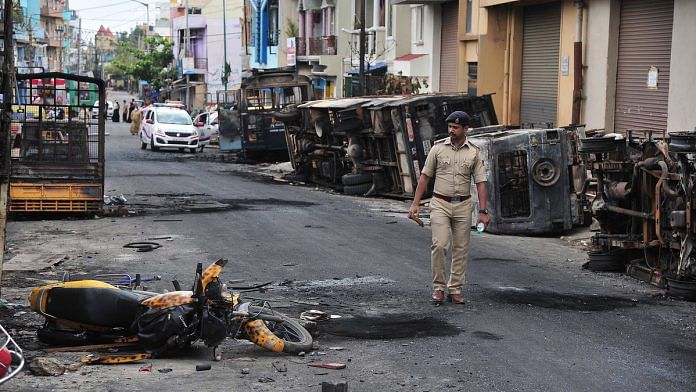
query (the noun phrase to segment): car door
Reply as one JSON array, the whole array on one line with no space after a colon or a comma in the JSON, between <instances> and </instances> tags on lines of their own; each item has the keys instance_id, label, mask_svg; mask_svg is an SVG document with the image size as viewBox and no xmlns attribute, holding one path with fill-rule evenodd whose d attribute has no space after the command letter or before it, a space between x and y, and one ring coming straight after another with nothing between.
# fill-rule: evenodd
<instances>
[{"instance_id":1,"label":"car door","mask_svg":"<svg viewBox=\"0 0 696 392\"><path fill-rule=\"evenodd\" d=\"M153 133L154 127L154 122L153 118L154 110L147 110L144 116L144 120L141 121L141 132L143 135L143 142L149 143Z\"/></svg>"}]
</instances>

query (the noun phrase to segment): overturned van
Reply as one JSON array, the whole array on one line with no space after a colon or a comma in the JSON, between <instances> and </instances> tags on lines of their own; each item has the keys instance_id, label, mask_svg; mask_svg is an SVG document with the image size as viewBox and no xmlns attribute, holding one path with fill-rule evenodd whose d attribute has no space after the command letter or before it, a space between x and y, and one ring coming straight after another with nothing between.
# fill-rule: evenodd
<instances>
[{"instance_id":1,"label":"overturned van","mask_svg":"<svg viewBox=\"0 0 696 392\"><path fill-rule=\"evenodd\" d=\"M368 196L377 194L401 197L413 197L421 169L434 142L447 136L446 118L452 111L465 110L472 118L470 138L484 153L488 167L489 204L493 209L494 220L489 227L490 231L500 233L541 233L566 230L583 220L583 198L575 195L570 167L575 130L562 129L540 130L512 130L499 126L490 95L472 96L462 94L430 94L432 95L359 97L308 102L275 114L276 119L284 122L290 159L298 179L332 187L347 194Z\"/></svg>"}]
</instances>

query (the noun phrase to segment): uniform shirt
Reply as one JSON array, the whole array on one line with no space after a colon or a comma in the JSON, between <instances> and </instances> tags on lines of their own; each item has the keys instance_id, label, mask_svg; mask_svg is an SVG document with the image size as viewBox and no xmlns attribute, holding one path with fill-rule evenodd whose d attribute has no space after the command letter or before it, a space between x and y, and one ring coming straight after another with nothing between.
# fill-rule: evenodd
<instances>
[{"instance_id":1,"label":"uniform shirt","mask_svg":"<svg viewBox=\"0 0 696 392\"><path fill-rule=\"evenodd\" d=\"M431 178L435 176L434 192L444 196L470 196L471 178L473 177L475 183L486 182L486 175L481 155L479 148L470 143L468 138L460 148L455 148L449 137L444 139L437 141L428 154L422 173Z\"/></svg>"}]
</instances>

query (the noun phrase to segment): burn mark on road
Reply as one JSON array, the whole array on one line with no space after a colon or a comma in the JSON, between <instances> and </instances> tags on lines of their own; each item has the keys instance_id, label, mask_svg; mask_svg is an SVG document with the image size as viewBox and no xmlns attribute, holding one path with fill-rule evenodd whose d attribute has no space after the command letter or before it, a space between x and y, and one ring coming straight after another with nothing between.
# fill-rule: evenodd
<instances>
[{"instance_id":1,"label":"burn mark on road","mask_svg":"<svg viewBox=\"0 0 696 392\"><path fill-rule=\"evenodd\" d=\"M438 336L455 336L463 331L446 321L431 317L425 317L408 314L391 314L381 316L367 317L363 316L336 320L326 324L320 324L319 328L321 332L336 336L349 337L359 339L373 340L386 339L415 338Z\"/></svg>"},{"instance_id":2,"label":"burn mark on road","mask_svg":"<svg viewBox=\"0 0 696 392\"><path fill-rule=\"evenodd\" d=\"M576 311L585 311L590 312L615 310L613 309L633 307L637 305L638 301L633 299L620 297L582 294L567 294L541 290L537 291L517 290L499 290L492 293L489 298L499 303L547 308L550 309Z\"/></svg>"},{"instance_id":3,"label":"burn mark on road","mask_svg":"<svg viewBox=\"0 0 696 392\"><path fill-rule=\"evenodd\" d=\"M249 198L227 199L215 199L206 194L187 193L175 194L158 193L156 194L136 194L129 202L127 206L130 216L140 216L144 215L159 216L181 214L195 214L214 213L237 210L260 210L281 207L295 207L302 208L314 206L316 203L298 200L290 200L271 198Z\"/></svg>"}]
</instances>

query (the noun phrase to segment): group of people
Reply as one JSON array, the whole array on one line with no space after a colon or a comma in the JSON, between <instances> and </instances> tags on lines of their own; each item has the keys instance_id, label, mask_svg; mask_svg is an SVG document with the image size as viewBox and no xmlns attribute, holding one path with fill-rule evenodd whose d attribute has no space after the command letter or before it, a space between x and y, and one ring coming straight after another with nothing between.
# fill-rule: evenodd
<instances>
[{"instance_id":1,"label":"group of people","mask_svg":"<svg viewBox=\"0 0 696 392\"><path fill-rule=\"evenodd\" d=\"M123 112L121 116L121 106L118 101L114 101L115 106L112 117L112 122L119 122L121 118L125 123L131 123L132 117L133 112L137 110L137 106L133 98L129 104L126 100L123 100Z\"/></svg>"}]
</instances>

